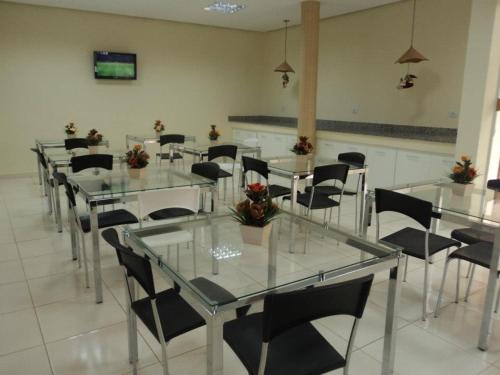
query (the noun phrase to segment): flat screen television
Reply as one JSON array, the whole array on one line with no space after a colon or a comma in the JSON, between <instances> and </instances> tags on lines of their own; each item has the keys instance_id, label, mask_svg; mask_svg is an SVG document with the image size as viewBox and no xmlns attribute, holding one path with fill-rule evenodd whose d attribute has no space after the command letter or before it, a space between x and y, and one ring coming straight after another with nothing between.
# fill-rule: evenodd
<instances>
[{"instance_id":1,"label":"flat screen television","mask_svg":"<svg viewBox=\"0 0 500 375\"><path fill-rule=\"evenodd\" d=\"M136 60L136 54L126 53L120 53L104 51L94 51L94 73L95 79L133 80L137 79Z\"/></svg>"}]
</instances>

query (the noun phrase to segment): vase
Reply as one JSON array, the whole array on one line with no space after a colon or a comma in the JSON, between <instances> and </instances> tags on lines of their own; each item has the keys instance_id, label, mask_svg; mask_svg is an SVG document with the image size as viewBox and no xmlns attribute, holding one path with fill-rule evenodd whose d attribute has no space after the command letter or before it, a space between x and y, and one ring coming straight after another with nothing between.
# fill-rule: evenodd
<instances>
[{"instance_id":1,"label":"vase","mask_svg":"<svg viewBox=\"0 0 500 375\"><path fill-rule=\"evenodd\" d=\"M163 133L163 131L155 131L156 133L156 137L159 139Z\"/></svg>"},{"instance_id":2,"label":"vase","mask_svg":"<svg viewBox=\"0 0 500 375\"><path fill-rule=\"evenodd\" d=\"M70 139L76 138L76 133L72 133L74 134L67 134L67 138Z\"/></svg>"},{"instance_id":3,"label":"vase","mask_svg":"<svg viewBox=\"0 0 500 375\"><path fill-rule=\"evenodd\" d=\"M98 154L98 147L100 146L94 145L90 145L88 146L89 154Z\"/></svg>"},{"instance_id":4,"label":"vase","mask_svg":"<svg viewBox=\"0 0 500 375\"><path fill-rule=\"evenodd\" d=\"M266 245L264 244L268 243L271 232L272 226L272 222L263 227L258 227L247 225L240 225L240 229L242 237L243 242L249 244L259 246Z\"/></svg>"},{"instance_id":5,"label":"vase","mask_svg":"<svg viewBox=\"0 0 500 375\"><path fill-rule=\"evenodd\" d=\"M468 183L464 184L454 182L450 184L452 192L453 195L466 196L472 195L471 194L474 189L474 184L472 183Z\"/></svg>"},{"instance_id":6,"label":"vase","mask_svg":"<svg viewBox=\"0 0 500 375\"><path fill-rule=\"evenodd\" d=\"M146 173L146 168L130 168L128 169L129 177L132 179L140 179L145 177Z\"/></svg>"}]
</instances>

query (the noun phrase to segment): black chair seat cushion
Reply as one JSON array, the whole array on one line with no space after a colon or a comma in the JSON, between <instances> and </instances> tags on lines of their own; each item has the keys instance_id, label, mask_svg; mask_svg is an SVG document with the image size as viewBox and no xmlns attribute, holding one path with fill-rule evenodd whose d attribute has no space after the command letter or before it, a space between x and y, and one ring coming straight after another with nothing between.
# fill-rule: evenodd
<instances>
[{"instance_id":1,"label":"black chair seat cushion","mask_svg":"<svg viewBox=\"0 0 500 375\"><path fill-rule=\"evenodd\" d=\"M221 178L225 178L232 177L232 174L222 169L220 169L219 172L218 177Z\"/></svg>"},{"instance_id":2,"label":"black chair seat cushion","mask_svg":"<svg viewBox=\"0 0 500 375\"><path fill-rule=\"evenodd\" d=\"M287 187L279 185L271 184L273 185L268 185L268 191L271 198L274 198L282 196L291 194L291 189Z\"/></svg>"},{"instance_id":3,"label":"black chair seat cushion","mask_svg":"<svg viewBox=\"0 0 500 375\"><path fill-rule=\"evenodd\" d=\"M168 208L156 211L149 214L149 217L154 220L161 220L177 218L187 216L194 215L194 214L191 210L183 208Z\"/></svg>"},{"instance_id":4,"label":"black chair seat cushion","mask_svg":"<svg viewBox=\"0 0 500 375\"><path fill-rule=\"evenodd\" d=\"M119 210L107 211L98 213L98 229L110 227L118 225L138 223L136 216L124 209L117 209ZM80 215L80 220L83 232L86 233L90 232L90 219L89 215Z\"/></svg>"},{"instance_id":5,"label":"black chair seat cushion","mask_svg":"<svg viewBox=\"0 0 500 375\"><path fill-rule=\"evenodd\" d=\"M471 228L462 228L460 229L456 229L451 232L451 236L452 238L469 245L480 242L494 242L494 234L475 229Z\"/></svg>"},{"instance_id":6,"label":"black chair seat cushion","mask_svg":"<svg viewBox=\"0 0 500 375\"><path fill-rule=\"evenodd\" d=\"M394 244L403 248L403 253L422 259L425 259L425 231L413 228L407 227L381 239L382 240ZM442 250L452 247L461 247L461 242L445 237L430 233L429 236L429 256L430 256Z\"/></svg>"},{"instance_id":7,"label":"black chair seat cushion","mask_svg":"<svg viewBox=\"0 0 500 375\"><path fill-rule=\"evenodd\" d=\"M156 302L165 340L166 341L197 328L205 325L205 320L173 289L168 289L157 294ZM132 302L132 308L137 315L155 337L159 340L159 336L156 328L150 299L148 297Z\"/></svg>"},{"instance_id":8,"label":"black chair seat cushion","mask_svg":"<svg viewBox=\"0 0 500 375\"><path fill-rule=\"evenodd\" d=\"M455 251L449 255L449 258L460 259L465 260L472 263L490 269L493 245L491 242L477 242L477 243L467 246L461 248Z\"/></svg>"},{"instance_id":9,"label":"black chair seat cushion","mask_svg":"<svg viewBox=\"0 0 500 375\"><path fill-rule=\"evenodd\" d=\"M345 360L323 337L309 322L289 330L272 340L269 347L265 374L280 375L322 374L345 366ZM262 341L262 313L248 315L224 324L224 339L236 354L250 374L257 374L259 365Z\"/></svg>"},{"instance_id":10,"label":"black chair seat cushion","mask_svg":"<svg viewBox=\"0 0 500 375\"><path fill-rule=\"evenodd\" d=\"M322 209L339 206L338 202L327 197L327 195L319 194L314 193L313 200L311 205L311 209ZM298 193L297 199L297 203L305 207L309 207L310 195L309 193ZM291 199L290 196L282 198L287 200Z\"/></svg>"},{"instance_id":11,"label":"black chair seat cushion","mask_svg":"<svg viewBox=\"0 0 500 375\"><path fill-rule=\"evenodd\" d=\"M162 160L165 159L170 159L170 154L168 153L157 153L156 156L161 158ZM183 157L181 153L175 152L173 154L173 158L174 160L179 159L183 159Z\"/></svg>"},{"instance_id":12,"label":"black chair seat cushion","mask_svg":"<svg viewBox=\"0 0 500 375\"><path fill-rule=\"evenodd\" d=\"M333 195L340 195L342 191L340 188L332 186L322 186L320 185L315 187L315 194L321 194L330 196ZM358 192L354 191L344 190L343 194L346 195L357 195ZM305 189L305 193L309 193L312 191L312 187L308 185Z\"/></svg>"}]
</instances>

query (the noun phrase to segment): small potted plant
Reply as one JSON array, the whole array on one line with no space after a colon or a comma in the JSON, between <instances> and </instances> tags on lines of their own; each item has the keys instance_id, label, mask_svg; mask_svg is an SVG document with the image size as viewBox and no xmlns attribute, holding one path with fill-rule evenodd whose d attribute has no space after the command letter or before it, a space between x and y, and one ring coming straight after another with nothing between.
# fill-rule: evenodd
<instances>
[{"instance_id":1,"label":"small potted plant","mask_svg":"<svg viewBox=\"0 0 500 375\"><path fill-rule=\"evenodd\" d=\"M452 173L448 176L453 180L452 186L452 192L457 195L463 195L466 193L470 193L473 188L472 182L478 175L477 169L472 166L471 158L467 155L461 156L461 161L457 161L455 165L452 169Z\"/></svg>"},{"instance_id":2,"label":"small potted plant","mask_svg":"<svg viewBox=\"0 0 500 375\"><path fill-rule=\"evenodd\" d=\"M249 184L245 192L247 199L237 204L234 210L232 209L234 219L242 225L240 226L243 242L250 244L261 246L268 241L272 227L272 221L279 212L278 206L272 200L268 193L267 186L256 183L254 184Z\"/></svg>"},{"instance_id":3,"label":"small potted plant","mask_svg":"<svg viewBox=\"0 0 500 375\"><path fill-rule=\"evenodd\" d=\"M102 134L101 134L95 129L91 129L88 134L86 138L88 146L89 152L90 154L94 154L98 153L98 147L101 142L102 142L103 138Z\"/></svg>"},{"instance_id":4,"label":"small potted plant","mask_svg":"<svg viewBox=\"0 0 500 375\"><path fill-rule=\"evenodd\" d=\"M217 141L220 135L220 132L216 129L216 125L212 124L211 126L210 124L211 129L209 133L209 139L212 141Z\"/></svg>"},{"instance_id":5,"label":"small potted plant","mask_svg":"<svg viewBox=\"0 0 500 375\"><path fill-rule=\"evenodd\" d=\"M128 151L125 156L125 160L129 168L128 170L130 178L140 178L144 176L146 171L146 167L149 163L150 156L147 152L143 150L142 145L136 144L133 149Z\"/></svg>"},{"instance_id":6,"label":"small potted plant","mask_svg":"<svg viewBox=\"0 0 500 375\"><path fill-rule=\"evenodd\" d=\"M165 125L160 121L162 120L156 120L153 126L154 131L155 131L158 138L159 138L165 129Z\"/></svg>"},{"instance_id":7,"label":"small potted plant","mask_svg":"<svg viewBox=\"0 0 500 375\"><path fill-rule=\"evenodd\" d=\"M67 136L67 138L75 138L77 133L78 129L74 123L72 122L71 122L65 126L65 132Z\"/></svg>"},{"instance_id":8,"label":"small potted plant","mask_svg":"<svg viewBox=\"0 0 500 375\"><path fill-rule=\"evenodd\" d=\"M297 155L306 155L312 152L314 148L312 144L308 141L308 137L306 136L299 136L299 141L295 144L291 150L293 152Z\"/></svg>"}]
</instances>

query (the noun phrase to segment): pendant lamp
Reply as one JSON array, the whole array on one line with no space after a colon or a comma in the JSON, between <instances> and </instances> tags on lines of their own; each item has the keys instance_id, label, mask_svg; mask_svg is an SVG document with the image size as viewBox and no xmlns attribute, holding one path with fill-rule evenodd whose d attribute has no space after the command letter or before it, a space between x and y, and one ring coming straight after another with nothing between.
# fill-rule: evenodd
<instances>
[{"instance_id":1,"label":"pendant lamp","mask_svg":"<svg viewBox=\"0 0 500 375\"><path fill-rule=\"evenodd\" d=\"M404 53L395 63L403 64L408 63L408 68L407 73L404 77L400 79L400 82L398 86L399 89L405 89L410 88L414 86L414 81L417 77L413 74L410 73L410 63L417 63L428 60L424 55L414 48L415 21L416 15L416 0L413 0L412 24L411 33L410 47Z\"/></svg>"},{"instance_id":2,"label":"pendant lamp","mask_svg":"<svg viewBox=\"0 0 500 375\"><path fill-rule=\"evenodd\" d=\"M285 26L285 34L284 55L284 60L279 66L274 69L275 72L279 72L283 73L281 77L282 78L282 82L283 88L286 88L289 82L289 77L287 73L295 73L294 69L289 65L286 59L287 53L287 27L289 20L284 20Z\"/></svg>"}]
</instances>

